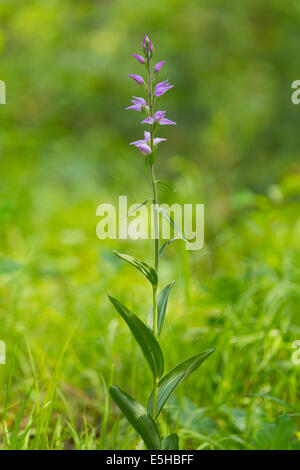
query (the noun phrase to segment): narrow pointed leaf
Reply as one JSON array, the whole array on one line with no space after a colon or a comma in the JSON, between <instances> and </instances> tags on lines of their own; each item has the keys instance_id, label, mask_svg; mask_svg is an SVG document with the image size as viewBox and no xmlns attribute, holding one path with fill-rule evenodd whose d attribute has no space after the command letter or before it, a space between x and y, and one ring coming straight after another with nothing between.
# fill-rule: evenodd
<instances>
[{"instance_id":1,"label":"narrow pointed leaf","mask_svg":"<svg viewBox=\"0 0 300 470\"><path fill-rule=\"evenodd\" d=\"M178 234L177 236L169 240L168 240L162 244L159 250L159 261L161 257L162 257L165 250L168 246L169 245L175 241L180 240L181 238Z\"/></svg>"},{"instance_id":2,"label":"narrow pointed leaf","mask_svg":"<svg viewBox=\"0 0 300 470\"><path fill-rule=\"evenodd\" d=\"M170 283L161 290L158 295L158 336L161 332L166 312L168 300L170 293L174 285L175 281L173 281Z\"/></svg>"},{"instance_id":3,"label":"narrow pointed leaf","mask_svg":"<svg viewBox=\"0 0 300 470\"><path fill-rule=\"evenodd\" d=\"M158 318L157 329L158 335L160 334L162 329L166 311L167 308L168 298L171 291L175 282L176 281L172 281L172 282L165 286L159 293L157 297L157 304ZM152 307L149 313L148 322L150 328L153 329L153 309Z\"/></svg>"},{"instance_id":4,"label":"narrow pointed leaf","mask_svg":"<svg viewBox=\"0 0 300 470\"><path fill-rule=\"evenodd\" d=\"M121 220L122 220L134 214L142 207L146 205L149 202L154 200L151 198L149 198L147 199L141 203L136 205L132 210L128 211L128 213L124 216L123 216Z\"/></svg>"},{"instance_id":5,"label":"narrow pointed leaf","mask_svg":"<svg viewBox=\"0 0 300 470\"><path fill-rule=\"evenodd\" d=\"M186 243L190 244L183 234L176 225L170 214L163 209L159 207L158 210L158 212L162 214L162 215L169 223L178 234L180 238L186 242Z\"/></svg>"},{"instance_id":6,"label":"narrow pointed leaf","mask_svg":"<svg viewBox=\"0 0 300 470\"><path fill-rule=\"evenodd\" d=\"M161 446L159 431L155 423L144 407L127 393L115 386L111 386L109 391L112 398L130 423L142 438L148 450L159 450Z\"/></svg>"},{"instance_id":7,"label":"narrow pointed leaf","mask_svg":"<svg viewBox=\"0 0 300 470\"><path fill-rule=\"evenodd\" d=\"M135 267L146 276L146 278L150 281L152 285L156 286L158 281L157 276L157 275L154 269L146 263L134 257L114 251L115 255L134 266Z\"/></svg>"},{"instance_id":8,"label":"narrow pointed leaf","mask_svg":"<svg viewBox=\"0 0 300 470\"><path fill-rule=\"evenodd\" d=\"M160 185L173 192L176 192L176 189L171 185L162 180L157 180L154 182Z\"/></svg>"},{"instance_id":9,"label":"narrow pointed leaf","mask_svg":"<svg viewBox=\"0 0 300 470\"><path fill-rule=\"evenodd\" d=\"M177 434L175 433L173 434L171 434L162 440L161 449L164 450L179 450L179 439Z\"/></svg>"},{"instance_id":10,"label":"narrow pointed leaf","mask_svg":"<svg viewBox=\"0 0 300 470\"><path fill-rule=\"evenodd\" d=\"M154 378L162 376L164 369L164 359L158 342L151 331L137 316L121 303L113 297L109 296L110 300L118 312L120 314L127 324L140 347L151 369Z\"/></svg>"},{"instance_id":11,"label":"narrow pointed leaf","mask_svg":"<svg viewBox=\"0 0 300 470\"><path fill-rule=\"evenodd\" d=\"M199 367L216 349L210 349L203 352L184 361L178 365L167 374L159 381L158 396L157 410L156 415L156 419L159 414L167 400L177 387L188 375ZM148 406L148 411L152 416L153 404L153 391L149 397Z\"/></svg>"}]
</instances>

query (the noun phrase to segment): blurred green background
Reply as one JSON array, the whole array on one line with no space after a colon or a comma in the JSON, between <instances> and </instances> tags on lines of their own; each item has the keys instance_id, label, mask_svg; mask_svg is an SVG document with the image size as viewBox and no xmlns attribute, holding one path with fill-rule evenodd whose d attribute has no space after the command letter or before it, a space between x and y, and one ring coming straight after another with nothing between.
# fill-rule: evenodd
<instances>
[{"instance_id":1,"label":"blurred green background","mask_svg":"<svg viewBox=\"0 0 300 470\"><path fill-rule=\"evenodd\" d=\"M114 382L144 401L151 386L141 354L106 299L108 291L146 319L152 296L145 281L111 254L114 248L151 261L153 256L151 242L99 241L96 237L96 207L103 202L116 202L119 194L127 194L131 203L146 200L151 189L140 153L127 144L141 137L140 114L124 111L132 95L141 96L136 84L126 75L141 72L141 67L130 55L141 51L141 41L146 31L154 44L157 61L167 59L160 76L175 85L161 100L162 106L177 126L164 127L159 135L169 140L159 150L157 174L177 187L176 194L160 189L160 201L205 203L205 249L188 254L180 244L169 248L161 273L161 283L177 278L162 341L168 369L184 358L213 345L218 351L179 390L164 417L164 431L177 425L183 448L299 448L299 366L291 361L293 341L300 339L299 305L300 255L299 198L300 194L299 131L299 108L291 103L291 82L300 78L298 61L300 2L246 0L230 3L219 0L159 0L132 2L128 0L63 0L5 0L0 3L0 27L1 79L7 83L7 104L0 107L0 337L7 345L7 365L0 366L1 448L136 448L141 443L114 406L108 403L105 390L111 380L114 363Z\"/></svg>"}]
</instances>

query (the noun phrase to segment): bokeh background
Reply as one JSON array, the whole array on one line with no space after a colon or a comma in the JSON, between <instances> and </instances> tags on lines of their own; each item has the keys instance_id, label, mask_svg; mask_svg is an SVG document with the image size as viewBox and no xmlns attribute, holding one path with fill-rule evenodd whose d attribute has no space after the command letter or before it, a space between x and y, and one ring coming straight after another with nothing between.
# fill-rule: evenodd
<instances>
[{"instance_id":1,"label":"bokeh background","mask_svg":"<svg viewBox=\"0 0 300 470\"><path fill-rule=\"evenodd\" d=\"M152 382L140 352L107 300L108 291L146 319L152 295L143 278L112 255L112 248L152 261L152 243L105 241L96 239L96 207L103 202L116 202L119 194L127 194L130 202L145 201L151 189L141 155L127 143L141 137L140 114L124 111L132 95L140 95L137 85L126 75L141 72L141 67L130 55L141 51L141 41L146 31L155 45L156 60L168 60L160 75L175 85L161 101L169 116L178 125L162 128L169 142L160 147L156 173L176 187L176 194L160 189L160 199L169 202L205 202L205 249L188 253L180 243L169 248L161 273L162 284L176 278L162 342L168 370L182 359L214 345L218 351L179 389L163 418L163 431L177 427L183 448L237 449L270 448L299 448L299 365L292 361L293 342L300 339L299 305L300 255L299 198L300 194L299 127L300 107L291 104L291 83L300 77L298 60L300 12L299 2L246 0L228 3L221 0L158 0L133 2L128 0L42 0L3 0L0 5L0 29L1 79L7 83L7 104L0 107L0 338L7 344L7 365L0 366L0 394L1 448L137 448L142 444L107 397L107 387L112 381L144 402Z\"/></svg>"}]
</instances>

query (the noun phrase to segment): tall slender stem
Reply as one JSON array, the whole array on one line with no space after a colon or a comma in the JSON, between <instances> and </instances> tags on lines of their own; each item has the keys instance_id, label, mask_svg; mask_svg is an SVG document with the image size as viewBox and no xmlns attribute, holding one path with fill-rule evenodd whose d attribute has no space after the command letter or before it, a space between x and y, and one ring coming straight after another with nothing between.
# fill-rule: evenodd
<instances>
[{"instance_id":1,"label":"tall slender stem","mask_svg":"<svg viewBox=\"0 0 300 470\"><path fill-rule=\"evenodd\" d=\"M155 237L154 244L154 258L155 270L158 277L159 259L159 231L158 222L159 224L157 207L158 205L158 198L153 158L154 144L153 146L154 132L154 124L150 124L150 136L151 158L150 167L152 188L153 192L154 222L154 233ZM153 107L154 103L153 98L153 78L150 65L150 57L148 52L147 60L148 76L148 87L149 107L149 111L150 117L153 117ZM157 304L157 285L153 287L153 333L156 338L157 335L158 319ZM158 387L159 379L156 377L154 380L153 403L153 420L156 416L158 393Z\"/></svg>"},{"instance_id":2,"label":"tall slender stem","mask_svg":"<svg viewBox=\"0 0 300 470\"><path fill-rule=\"evenodd\" d=\"M155 180L154 166L155 165L151 164L151 176L153 191L154 213L154 233L155 237L154 244L154 252L155 270L158 276L159 258L159 244L158 221L158 214L157 209L158 201L157 188ZM153 286L153 332L156 337L157 335L157 286Z\"/></svg>"}]
</instances>

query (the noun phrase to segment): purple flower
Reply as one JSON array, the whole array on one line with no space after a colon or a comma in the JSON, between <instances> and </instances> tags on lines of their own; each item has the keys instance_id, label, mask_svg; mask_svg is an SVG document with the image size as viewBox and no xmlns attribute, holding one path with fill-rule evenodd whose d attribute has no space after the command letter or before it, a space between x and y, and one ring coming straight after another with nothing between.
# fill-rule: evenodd
<instances>
[{"instance_id":1,"label":"purple flower","mask_svg":"<svg viewBox=\"0 0 300 470\"><path fill-rule=\"evenodd\" d=\"M166 111L157 111L154 115L153 117L148 117L140 123L147 124L153 124L157 122L158 123L161 125L176 125L176 123L166 118L165 119Z\"/></svg>"},{"instance_id":2,"label":"purple flower","mask_svg":"<svg viewBox=\"0 0 300 470\"><path fill-rule=\"evenodd\" d=\"M156 97L158 97L162 95L167 92L167 91L173 87L173 85L170 85L168 81L169 80L166 80L163 82L158 83L155 87L154 93Z\"/></svg>"},{"instance_id":3,"label":"purple flower","mask_svg":"<svg viewBox=\"0 0 300 470\"><path fill-rule=\"evenodd\" d=\"M149 106L147 106L145 99L140 97L133 96L133 99L130 101L134 104L126 108L126 110L131 110L129 109L135 110L141 112L143 108L149 109Z\"/></svg>"},{"instance_id":4,"label":"purple flower","mask_svg":"<svg viewBox=\"0 0 300 470\"><path fill-rule=\"evenodd\" d=\"M147 50L147 49L151 52L153 52L154 48L153 45L150 40L147 34L146 33L142 43L143 47L143 48Z\"/></svg>"},{"instance_id":5,"label":"purple flower","mask_svg":"<svg viewBox=\"0 0 300 470\"><path fill-rule=\"evenodd\" d=\"M129 144L135 146L144 154L150 155L151 153L151 149L149 143L150 145L151 136L149 132L145 131L144 134L144 140L140 140L132 142ZM153 145L157 145L161 142L168 140L164 138L154 138L153 141Z\"/></svg>"},{"instance_id":6,"label":"purple flower","mask_svg":"<svg viewBox=\"0 0 300 470\"><path fill-rule=\"evenodd\" d=\"M135 144L136 147L145 155L150 155L152 152L150 146L144 143L139 143L141 144Z\"/></svg>"},{"instance_id":7,"label":"purple flower","mask_svg":"<svg viewBox=\"0 0 300 470\"><path fill-rule=\"evenodd\" d=\"M137 59L139 63L143 64L145 63L145 59L140 55L136 54L132 54L133 57Z\"/></svg>"},{"instance_id":8,"label":"purple flower","mask_svg":"<svg viewBox=\"0 0 300 470\"><path fill-rule=\"evenodd\" d=\"M159 72L166 61L165 60L158 63L154 66L154 72L157 73Z\"/></svg>"},{"instance_id":9,"label":"purple flower","mask_svg":"<svg viewBox=\"0 0 300 470\"><path fill-rule=\"evenodd\" d=\"M132 78L140 85L142 85L144 83L144 79L139 75L131 74L127 75L131 78Z\"/></svg>"}]
</instances>

